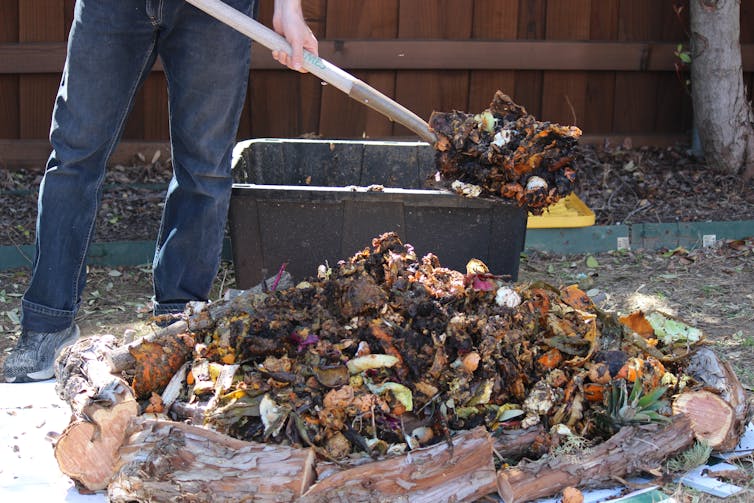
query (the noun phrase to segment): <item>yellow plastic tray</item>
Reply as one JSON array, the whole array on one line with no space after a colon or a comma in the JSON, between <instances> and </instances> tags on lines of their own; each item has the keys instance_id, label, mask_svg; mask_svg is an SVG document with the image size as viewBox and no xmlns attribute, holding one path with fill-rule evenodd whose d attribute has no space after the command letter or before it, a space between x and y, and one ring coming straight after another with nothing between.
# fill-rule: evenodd
<instances>
[{"instance_id":1,"label":"yellow plastic tray","mask_svg":"<svg viewBox=\"0 0 754 503\"><path fill-rule=\"evenodd\" d=\"M567 196L545 210L543 214L537 216L529 214L527 222L527 228L553 228L576 227L585 227L594 225L595 221L595 213L575 194L572 193Z\"/></svg>"}]
</instances>

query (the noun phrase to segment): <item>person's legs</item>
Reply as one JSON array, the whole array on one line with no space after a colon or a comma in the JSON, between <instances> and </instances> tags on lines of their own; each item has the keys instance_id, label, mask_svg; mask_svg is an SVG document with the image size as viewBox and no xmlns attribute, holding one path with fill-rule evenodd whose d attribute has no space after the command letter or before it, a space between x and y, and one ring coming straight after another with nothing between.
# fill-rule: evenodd
<instances>
[{"instance_id":1,"label":"person's legs","mask_svg":"<svg viewBox=\"0 0 754 503\"><path fill-rule=\"evenodd\" d=\"M231 155L246 94L249 71L250 42L248 38L185 2L167 3L175 8L166 10L165 29L158 42L158 51L163 62L169 88L170 121L174 176L169 186L154 261L155 315L182 312L187 301L207 300L219 266L232 182L231 171ZM251 0L225 0L228 4L247 14L251 12Z\"/></svg>"},{"instance_id":2,"label":"person's legs","mask_svg":"<svg viewBox=\"0 0 754 503\"><path fill-rule=\"evenodd\" d=\"M22 336L16 349L7 359L5 365L6 381L41 380L51 369L49 352L74 339L78 332L72 325L86 280L85 259L92 236L107 161L119 138L137 90L154 62L157 29L150 18L149 2L129 0L78 0L75 7L74 19L69 37L67 58L53 112L50 139L53 148L39 192L35 256L30 284L22 300Z\"/></svg>"}]
</instances>

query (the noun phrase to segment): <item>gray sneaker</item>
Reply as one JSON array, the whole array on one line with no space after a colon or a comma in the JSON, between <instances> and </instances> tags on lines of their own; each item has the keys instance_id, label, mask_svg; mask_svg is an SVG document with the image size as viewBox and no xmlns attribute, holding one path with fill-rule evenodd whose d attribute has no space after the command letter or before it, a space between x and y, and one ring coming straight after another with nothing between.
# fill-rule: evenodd
<instances>
[{"instance_id":1,"label":"gray sneaker","mask_svg":"<svg viewBox=\"0 0 754 503\"><path fill-rule=\"evenodd\" d=\"M47 333L28 331L23 331L17 345L5 360L4 369L5 381L9 383L20 383L40 381L51 379L54 375L53 363L62 350L76 341L80 334L79 327L75 324L68 328L57 332Z\"/></svg>"}]
</instances>

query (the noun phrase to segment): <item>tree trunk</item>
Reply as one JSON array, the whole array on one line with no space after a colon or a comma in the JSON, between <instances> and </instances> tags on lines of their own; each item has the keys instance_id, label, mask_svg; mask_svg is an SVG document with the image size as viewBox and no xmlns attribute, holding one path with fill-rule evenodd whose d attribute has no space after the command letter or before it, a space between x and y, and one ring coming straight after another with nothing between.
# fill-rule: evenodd
<instances>
[{"instance_id":1,"label":"tree trunk","mask_svg":"<svg viewBox=\"0 0 754 503\"><path fill-rule=\"evenodd\" d=\"M106 488L114 472L117 459L117 452L124 439L127 425L140 411L130 386L120 378L109 373L109 366L106 362L107 355L116 344L113 336L81 339L64 350L56 362L56 390L61 399L67 401L72 408L73 420L57 439L54 451L55 457L62 472L89 490L98 490Z\"/></svg>"},{"instance_id":2,"label":"tree trunk","mask_svg":"<svg viewBox=\"0 0 754 503\"><path fill-rule=\"evenodd\" d=\"M305 493L301 501L308 503L352 502L356 501L429 503L473 501L496 491L492 441L484 426L461 433L454 437L452 449L445 442L427 448L416 450L402 456L369 463L336 473L320 481Z\"/></svg>"},{"instance_id":3,"label":"tree trunk","mask_svg":"<svg viewBox=\"0 0 754 503\"><path fill-rule=\"evenodd\" d=\"M524 457L533 458L538 458L547 453L551 447L552 437L547 433L542 425L539 424L524 430L503 430L493 436L495 454L507 461L513 460L517 461Z\"/></svg>"},{"instance_id":4,"label":"tree trunk","mask_svg":"<svg viewBox=\"0 0 754 503\"><path fill-rule=\"evenodd\" d=\"M736 430L735 415L731 406L717 395L705 390L681 393L673 403L673 414L686 414L691 421L692 428L697 439L705 443L714 450L723 451L732 449L737 445L739 438Z\"/></svg>"},{"instance_id":5,"label":"tree trunk","mask_svg":"<svg viewBox=\"0 0 754 503\"><path fill-rule=\"evenodd\" d=\"M505 503L518 503L556 495L563 491L566 487L598 487L616 484L616 478L620 479L647 469L654 468L668 457L672 456L690 447L694 441L694 435L688 417L676 415L668 426L661 428L656 425L649 427L625 427L606 441L579 455L567 455L545 458L532 463L521 463L514 467L503 469L498 472L498 491Z\"/></svg>"},{"instance_id":6,"label":"tree trunk","mask_svg":"<svg viewBox=\"0 0 754 503\"><path fill-rule=\"evenodd\" d=\"M752 108L747 100L743 77L741 51L739 38L740 30L740 0L690 0L692 58L691 69L692 94L695 122L706 158L712 169L736 174L742 171L746 181L754 175L754 133Z\"/></svg>"},{"instance_id":7,"label":"tree trunk","mask_svg":"<svg viewBox=\"0 0 754 503\"><path fill-rule=\"evenodd\" d=\"M116 475L108 487L108 497L111 502L187 501L208 503L245 501L256 502L293 502L310 487L314 479L314 452L310 449L299 449L286 446L242 441L206 428L169 421L140 418L131 421L126 441L119 451L120 457Z\"/></svg>"},{"instance_id":8,"label":"tree trunk","mask_svg":"<svg viewBox=\"0 0 754 503\"><path fill-rule=\"evenodd\" d=\"M696 351L689 362L686 372L703 385L703 389L681 393L673 403L673 413L684 413L690 416L697 439L706 443L716 451L726 451L732 449L737 445L749 419L749 405L744 388L729 362L720 360L712 350L705 347Z\"/></svg>"}]
</instances>

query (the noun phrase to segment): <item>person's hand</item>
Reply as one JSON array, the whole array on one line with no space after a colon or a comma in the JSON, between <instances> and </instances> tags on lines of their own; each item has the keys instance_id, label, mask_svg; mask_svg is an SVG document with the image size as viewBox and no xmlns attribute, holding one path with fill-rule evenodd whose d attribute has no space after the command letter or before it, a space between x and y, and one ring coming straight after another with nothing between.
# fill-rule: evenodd
<instances>
[{"instance_id":1,"label":"person's hand","mask_svg":"<svg viewBox=\"0 0 754 503\"><path fill-rule=\"evenodd\" d=\"M272 51L273 58L282 64L294 70L304 73L307 73L303 66L303 49L307 50L315 55L318 55L318 42L306 23L303 14L300 0L275 0L275 5L273 19L273 27L277 33L285 37L291 46L293 51L290 55L283 51Z\"/></svg>"}]
</instances>

